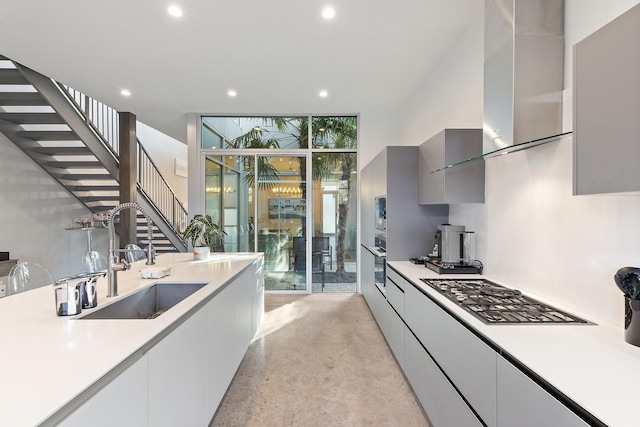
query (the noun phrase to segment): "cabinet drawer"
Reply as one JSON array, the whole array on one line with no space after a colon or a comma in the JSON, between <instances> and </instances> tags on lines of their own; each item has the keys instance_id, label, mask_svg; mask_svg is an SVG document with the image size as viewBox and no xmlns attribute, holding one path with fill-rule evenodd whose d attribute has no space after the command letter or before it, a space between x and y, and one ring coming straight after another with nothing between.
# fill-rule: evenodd
<instances>
[{"instance_id":1,"label":"cabinet drawer","mask_svg":"<svg viewBox=\"0 0 640 427\"><path fill-rule=\"evenodd\" d=\"M404 318L405 303L404 300L404 291L394 282L388 280L386 284L386 295L388 300L391 305L400 316L400 317ZM400 280L404 282L404 278Z\"/></svg>"},{"instance_id":2,"label":"cabinet drawer","mask_svg":"<svg viewBox=\"0 0 640 427\"><path fill-rule=\"evenodd\" d=\"M436 362L448 376L488 426L496 426L496 352L483 342L414 286L408 283L405 290L405 322L428 351Z\"/></svg>"},{"instance_id":3,"label":"cabinet drawer","mask_svg":"<svg viewBox=\"0 0 640 427\"><path fill-rule=\"evenodd\" d=\"M405 283L405 279L398 273L390 267L387 267L386 272L388 281L389 280L393 281L396 285L398 287L402 290L404 291ZM388 282L387 285L388 287Z\"/></svg>"},{"instance_id":4,"label":"cabinet drawer","mask_svg":"<svg viewBox=\"0 0 640 427\"><path fill-rule=\"evenodd\" d=\"M417 340L409 330L405 327L405 362L404 371L416 395L420 401L432 425L438 427L483 426L477 418Z\"/></svg>"},{"instance_id":5,"label":"cabinet drawer","mask_svg":"<svg viewBox=\"0 0 640 427\"><path fill-rule=\"evenodd\" d=\"M499 427L515 426L524 427L551 426L576 427L585 427L589 425L515 367L502 357L498 355L497 362L497 418Z\"/></svg>"},{"instance_id":6,"label":"cabinet drawer","mask_svg":"<svg viewBox=\"0 0 640 427\"><path fill-rule=\"evenodd\" d=\"M384 318L384 325L383 332L388 344L401 368L404 369L405 359L405 355L404 332L405 326L402 320L389 304L386 304L386 314Z\"/></svg>"}]
</instances>

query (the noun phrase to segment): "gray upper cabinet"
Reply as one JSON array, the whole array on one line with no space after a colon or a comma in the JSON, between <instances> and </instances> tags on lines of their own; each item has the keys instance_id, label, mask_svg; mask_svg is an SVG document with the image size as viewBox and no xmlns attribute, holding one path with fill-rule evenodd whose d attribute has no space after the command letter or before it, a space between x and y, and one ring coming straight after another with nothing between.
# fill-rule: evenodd
<instances>
[{"instance_id":1,"label":"gray upper cabinet","mask_svg":"<svg viewBox=\"0 0 640 427\"><path fill-rule=\"evenodd\" d=\"M638 162L640 155L640 6L639 4L586 38L574 45L574 77L573 81L574 105L574 195L633 192L640 192L640 169Z\"/></svg>"},{"instance_id":2,"label":"gray upper cabinet","mask_svg":"<svg viewBox=\"0 0 640 427\"><path fill-rule=\"evenodd\" d=\"M448 223L448 206L420 206L417 201L418 173L418 146L387 146L361 171L361 201L360 224L362 232L362 243L367 246L374 246L374 197L386 195L386 260L407 260L412 257L422 256L428 253L436 242L434 235L439 224Z\"/></svg>"},{"instance_id":3,"label":"gray upper cabinet","mask_svg":"<svg viewBox=\"0 0 640 427\"><path fill-rule=\"evenodd\" d=\"M463 161L482 155L483 134L481 129L445 129L421 145L419 149L418 168L419 172L418 183L418 200L420 204L484 203L485 163L483 157L467 162ZM452 167L446 168L446 166L459 163Z\"/></svg>"}]
</instances>

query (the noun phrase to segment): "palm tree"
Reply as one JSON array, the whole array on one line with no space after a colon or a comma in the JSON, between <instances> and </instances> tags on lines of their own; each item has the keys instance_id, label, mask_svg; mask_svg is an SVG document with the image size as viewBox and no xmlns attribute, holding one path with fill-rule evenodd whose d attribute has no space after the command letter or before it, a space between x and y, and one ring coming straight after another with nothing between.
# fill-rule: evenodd
<instances>
[{"instance_id":1,"label":"palm tree","mask_svg":"<svg viewBox=\"0 0 640 427\"><path fill-rule=\"evenodd\" d=\"M349 213L349 202L348 197L351 193L351 173L354 169L356 161L355 153L343 153L328 151L319 155L313 155L312 160L312 180L325 180L334 177L337 168L340 173L340 182L345 183L345 195L338 198L338 229L336 241L336 275L345 275L344 258L345 250L346 226ZM266 117L262 119L265 127L275 129L281 134L279 138L272 138L266 128L257 126L228 143L228 147L248 149L255 148L266 149L294 147L304 149L309 148L309 119L305 116L292 118L276 117ZM355 117L313 117L311 130L311 134L314 148L341 149L356 149L357 133L357 121ZM265 157L258 156L259 188L269 188L279 182L279 172ZM303 157L298 157L300 178L301 197L306 199L306 163ZM253 166L253 156L247 156L244 163L249 167L246 171L245 178L248 185L253 186L255 181Z\"/></svg>"},{"instance_id":2,"label":"palm tree","mask_svg":"<svg viewBox=\"0 0 640 427\"><path fill-rule=\"evenodd\" d=\"M266 138L265 135L269 133L263 128L255 127L249 131L231 141L227 144L229 148L258 149L275 149L280 148L278 139L272 138ZM263 157L258 157L258 172L259 176L258 187L261 189L269 189L277 183L279 178L279 174L276 168ZM253 187L256 179L253 164L255 156L239 156L244 166L243 171L246 182L249 187Z\"/></svg>"}]
</instances>

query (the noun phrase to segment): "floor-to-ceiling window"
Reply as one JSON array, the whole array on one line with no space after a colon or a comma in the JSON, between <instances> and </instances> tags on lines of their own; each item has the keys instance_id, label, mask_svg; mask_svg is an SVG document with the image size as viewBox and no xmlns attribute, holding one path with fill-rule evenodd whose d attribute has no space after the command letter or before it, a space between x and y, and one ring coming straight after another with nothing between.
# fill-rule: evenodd
<instances>
[{"instance_id":1,"label":"floor-to-ceiling window","mask_svg":"<svg viewBox=\"0 0 640 427\"><path fill-rule=\"evenodd\" d=\"M357 192L357 117L297 116L291 117L201 117L201 153L205 166L205 210L226 232L222 248L227 251L259 251L265 253L265 286L267 291L308 292L356 292Z\"/></svg>"}]
</instances>

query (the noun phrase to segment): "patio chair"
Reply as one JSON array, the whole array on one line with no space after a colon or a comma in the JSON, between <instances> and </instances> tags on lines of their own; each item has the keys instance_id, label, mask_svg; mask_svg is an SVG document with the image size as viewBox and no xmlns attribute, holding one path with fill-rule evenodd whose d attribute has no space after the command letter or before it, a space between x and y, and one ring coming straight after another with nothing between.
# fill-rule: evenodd
<instances>
[{"instance_id":1,"label":"patio chair","mask_svg":"<svg viewBox=\"0 0 640 427\"><path fill-rule=\"evenodd\" d=\"M306 273L306 238L302 237L293 237L293 247L294 255L293 268L295 272ZM324 290L325 284L325 273L324 254L319 250L312 247L312 273L321 273L321 289Z\"/></svg>"},{"instance_id":2,"label":"patio chair","mask_svg":"<svg viewBox=\"0 0 640 427\"><path fill-rule=\"evenodd\" d=\"M325 258L329 257L328 258L329 266L329 270L332 270L332 247L330 246L329 237L327 236L321 236L317 237L312 237L312 249L313 253L321 252L323 257L323 262L325 262Z\"/></svg>"}]
</instances>

